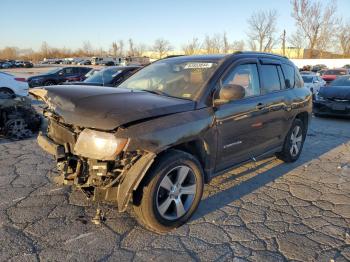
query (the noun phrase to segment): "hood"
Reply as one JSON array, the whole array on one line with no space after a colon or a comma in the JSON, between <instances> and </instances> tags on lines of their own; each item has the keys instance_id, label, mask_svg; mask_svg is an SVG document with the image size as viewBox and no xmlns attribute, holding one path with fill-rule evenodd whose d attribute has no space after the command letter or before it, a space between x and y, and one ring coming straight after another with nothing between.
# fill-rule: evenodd
<instances>
[{"instance_id":1,"label":"hood","mask_svg":"<svg viewBox=\"0 0 350 262\"><path fill-rule=\"evenodd\" d=\"M122 125L147 118L150 118L192 110L195 108L195 102L188 100L181 99L153 94L149 92L118 88L108 87L80 86L76 85L73 86L63 85L61 86L53 86L42 88L36 88L29 91L32 95L46 102L50 109L55 111L58 115L62 117L65 123L85 127L94 128L102 130L112 130Z\"/></svg>"},{"instance_id":2,"label":"hood","mask_svg":"<svg viewBox=\"0 0 350 262\"><path fill-rule=\"evenodd\" d=\"M346 100L350 100L350 87L348 86L329 86L327 87L321 87L320 92L319 90L319 95L325 98L333 99Z\"/></svg>"}]
</instances>

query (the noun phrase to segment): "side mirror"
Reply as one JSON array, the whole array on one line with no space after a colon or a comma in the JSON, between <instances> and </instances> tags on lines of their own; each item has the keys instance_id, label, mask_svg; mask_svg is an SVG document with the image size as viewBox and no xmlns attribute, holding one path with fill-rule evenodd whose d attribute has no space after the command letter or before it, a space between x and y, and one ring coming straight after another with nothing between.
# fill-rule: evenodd
<instances>
[{"instance_id":1,"label":"side mirror","mask_svg":"<svg viewBox=\"0 0 350 262\"><path fill-rule=\"evenodd\" d=\"M245 97L245 90L243 86L233 84L229 84L222 87L220 90L218 99L215 99L214 101L214 105L216 106L227 103L231 101L241 99Z\"/></svg>"}]
</instances>

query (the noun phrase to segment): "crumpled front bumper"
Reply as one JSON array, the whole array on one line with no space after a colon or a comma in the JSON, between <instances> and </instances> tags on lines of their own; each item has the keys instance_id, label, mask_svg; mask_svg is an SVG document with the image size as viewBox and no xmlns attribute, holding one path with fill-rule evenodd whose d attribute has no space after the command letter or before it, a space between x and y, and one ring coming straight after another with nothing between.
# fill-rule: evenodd
<instances>
[{"instance_id":1,"label":"crumpled front bumper","mask_svg":"<svg viewBox=\"0 0 350 262\"><path fill-rule=\"evenodd\" d=\"M317 100L313 102L313 111L315 114L324 115L344 116L350 116L350 102L346 102L328 101L319 101Z\"/></svg>"},{"instance_id":2,"label":"crumpled front bumper","mask_svg":"<svg viewBox=\"0 0 350 262\"><path fill-rule=\"evenodd\" d=\"M63 146L56 143L48 137L45 133L41 132L39 132L39 134L37 138L37 141L39 145L43 150L52 155L57 159L59 159L65 157L65 150Z\"/></svg>"}]
</instances>

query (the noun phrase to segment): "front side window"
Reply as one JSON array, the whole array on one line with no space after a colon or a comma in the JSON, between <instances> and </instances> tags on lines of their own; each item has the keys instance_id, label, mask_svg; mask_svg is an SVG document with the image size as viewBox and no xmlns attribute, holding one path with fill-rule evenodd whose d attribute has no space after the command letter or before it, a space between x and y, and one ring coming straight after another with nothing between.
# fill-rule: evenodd
<instances>
[{"instance_id":1,"label":"front side window","mask_svg":"<svg viewBox=\"0 0 350 262\"><path fill-rule=\"evenodd\" d=\"M119 86L120 88L124 88L147 91L169 96L194 100L200 92L219 64L213 61L200 61L184 59L168 59L166 60L161 60L150 65L138 71Z\"/></svg>"},{"instance_id":2,"label":"front side window","mask_svg":"<svg viewBox=\"0 0 350 262\"><path fill-rule=\"evenodd\" d=\"M257 65L255 64L243 64L245 65L240 65L235 67L223 78L222 82L222 86L231 85L239 85L245 88L245 97L260 95L259 79L258 74Z\"/></svg>"},{"instance_id":3,"label":"front side window","mask_svg":"<svg viewBox=\"0 0 350 262\"><path fill-rule=\"evenodd\" d=\"M278 73L277 66L275 65L263 65L261 66L262 86L262 94L267 94L276 91L281 90L280 79Z\"/></svg>"}]
</instances>

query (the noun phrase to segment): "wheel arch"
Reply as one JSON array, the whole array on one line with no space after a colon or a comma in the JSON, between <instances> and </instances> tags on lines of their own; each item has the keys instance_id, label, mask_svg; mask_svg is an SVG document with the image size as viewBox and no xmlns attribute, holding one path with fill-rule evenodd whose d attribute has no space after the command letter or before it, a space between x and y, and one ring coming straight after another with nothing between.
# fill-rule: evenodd
<instances>
[{"instance_id":1,"label":"wheel arch","mask_svg":"<svg viewBox=\"0 0 350 262\"><path fill-rule=\"evenodd\" d=\"M7 91L11 93L11 94L15 94L14 90L10 89L12 88L4 87L0 87L0 91Z\"/></svg>"}]
</instances>

